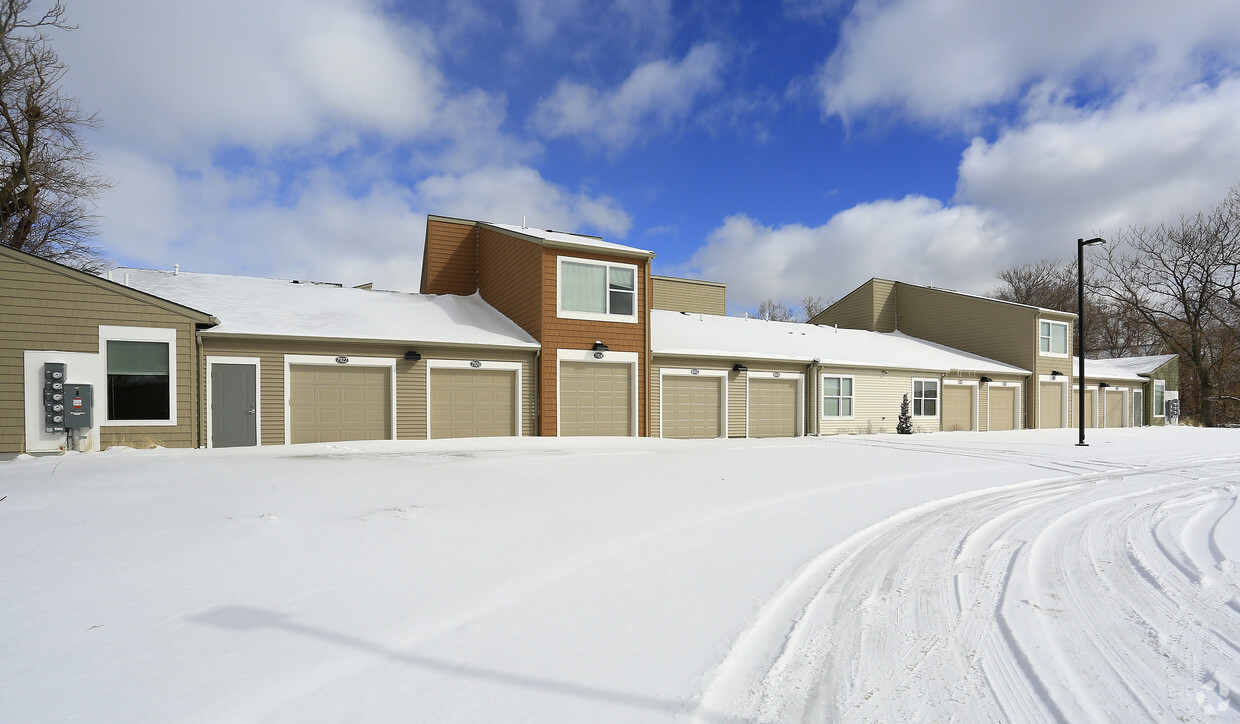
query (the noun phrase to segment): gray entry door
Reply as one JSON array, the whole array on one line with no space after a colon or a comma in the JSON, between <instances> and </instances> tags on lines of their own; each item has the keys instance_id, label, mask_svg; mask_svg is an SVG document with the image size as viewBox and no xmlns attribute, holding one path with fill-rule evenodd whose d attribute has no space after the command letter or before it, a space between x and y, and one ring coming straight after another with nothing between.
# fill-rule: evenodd
<instances>
[{"instance_id":1,"label":"gray entry door","mask_svg":"<svg viewBox=\"0 0 1240 724\"><path fill-rule=\"evenodd\" d=\"M211 367L212 397L211 401L212 421L211 425L212 447L253 446L257 444L255 366L250 364L213 363Z\"/></svg>"}]
</instances>

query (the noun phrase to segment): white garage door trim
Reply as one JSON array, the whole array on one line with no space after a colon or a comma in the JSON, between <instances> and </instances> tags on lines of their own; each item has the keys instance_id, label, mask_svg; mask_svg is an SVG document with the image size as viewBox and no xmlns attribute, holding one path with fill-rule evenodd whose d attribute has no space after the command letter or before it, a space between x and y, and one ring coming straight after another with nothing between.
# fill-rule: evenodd
<instances>
[{"instance_id":1,"label":"white garage door trim","mask_svg":"<svg viewBox=\"0 0 1240 724\"><path fill-rule=\"evenodd\" d=\"M1071 406L1069 403L1069 381L1067 377L1063 375L1041 375L1038 377L1039 391L1039 396L1041 393L1041 387L1042 383L1057 384L1061 386L1061 415L1060 428L1070 428ZM1037 414L1038 415L1037 428L1042 430L1041 409L1041 402L1039 398Z\"/></svg>"},{"instance_id":2,"label":"white garage door trim","mask_svg":"<svg viewBox=\"0 0 1240 724\"><path fill-rule=\"evenodd\" d=\"M980 405L980 382L977 380L957 380L943 379L943 387L972 387L972 426L970 431L979 431L980 427L979 407ZM943 402L942 397L940 397L940 406Z\"/></svg>"},{"instance_id":3,"label":"white garage door trim","mask_svg":"<svg viewBox=\"0 0 1240 724\"><path fill-rule=\"evenodd\" d=\"M1021 384L1017 382L1003 381L989 382L987 388L987 399L988 419L987 432L991 431L992 427L991 422L991 415L990 392L992 387L1005 388L1013 388L1015 391L1015 397L1013 409L1013 430L1018 431L1023 429L1022 420L1022 394Z\"/></svg>"},{"instance_id":4,"label":"white garage door trim","mask_svg":"<svg viewBox=\"0 0 1240 724\"><path fill-rule=\"evenodd\" d=\"M805 377L802 373L748 371L746 375L746 400L745 404L746 414L746 438L750 437L749 422L749 411L750 399L749 384L751 379L793 379L797 381L797 395L796 436L804 436L805 414L804 410L805 398Z\"/></svg>"},{"instance_id":5,"label":"white garage door trim","mask_svg":"<svg viewBox=\"0 0 1240 724\"><path fill-rule=\"evenodd\" d=\"M213 447L213 424L214 420L211 403L213 390L212 367L217 364L227 364L252 365L255 370L255 407L256 445L260 447L262 443L261 374L261 359L257 357L219 356L207 355L205 361L207 366L205 383L206 403L206 436L208 449ZM288 398L286 389L286 408Z\"/></svg>"},{"instance_id":6,"label":"white garage door trim","mask_svg":"<svg viewBox=\"0 0 1240 724\"><path fill-rule=\"evenodd\" d=\"M725 370L710 370L695 368L661 368L659 377L660 423L660 438L665 437L663 432L665 417L664 411L666 402L663 392L663 380L665 376L684 376L713 377L720 379L720 429L722 438L728 437L727 425L728 413L727 386L726 382L729 372Z\"/></svg>"},{"instance_id":7,"label":"white garage door trim","mask_svg":"<svg viewBox=\"0 0 1240 724\"><path fill-rule=\"evenodd\" d=\"M1121 424L1117 427L1130 427L1129 416L1129 388L1117 387L1112 386L1104 389L1105 395L1102 396L1103 421L1102 428L1111 427L1111 420L1109 418L1107 401L1112 393L1120 393L1121 397Z\"/></svg>"},{"instance_id":8,"label":"white garage door trim","mask_svg":"<svg viewBox=\"0 0 1240 724\"><path fill-rule=\"evenodd\" d=\"M431 439L431 393L430 386L431 376L428 372L432 369L469 369L515 371L515 390L514 423L515 436L522 437L522 412L523 408L522 389L522 364L518 362L513 362L478 360L426 360L428 371L426 377L426 439Z\"/></svg>"},{"instance_id":9,"label":"white garage door trim","mask_svg":"<svg viewBox=\"0 0 1240 724\"><path fill-rule=\"evenodd\" d=\"M560 408L561 373L560 368L562 362L585 362L609 364L628 364L630 368L631 392L630 431L629 436L636 436L638 425L638 391L641 384L638 374L639 354L634 352L597 352L590 350L556 349L556 435L561 436L560 425L561 421Z\"/></svg>"},{"instance_id":10,"label":"white garage door trim","mask_svg":"<svg viewBox=\"0 0 1240 724\"><path fill-rule=\"evenodd\" d=\"M390 440L397 440L396 423L396 383L395 374L396 360L392 358L357 357L345 355L334 356L326 355L284 355L284 444L291 444L291 376L290 367L308 365L387 368L389 372L389 418Z\"/></svg>"}]
</instances>

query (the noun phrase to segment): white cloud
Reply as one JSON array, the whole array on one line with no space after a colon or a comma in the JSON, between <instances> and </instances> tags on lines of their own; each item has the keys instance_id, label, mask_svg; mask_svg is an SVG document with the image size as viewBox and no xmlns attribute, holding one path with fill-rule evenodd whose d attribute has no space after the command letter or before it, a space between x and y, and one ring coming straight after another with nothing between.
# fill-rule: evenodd
<instances>
[{"instance_id":1,"label":"white cloud","mask_svg":"<svg viewBox=\"0 0 1240 724\"><path fill-rule=\"evenodd\" d=\"M705 278L727 280L730 309L753 309L766 297L793 303L804 295L841 296L872 277L892 278L913 283L928 283L970 291L985 291L993 284L993 273L1008 244L1008 231L1002 218L972 206L949 206L922 196L910 196L900 200L884 200L859 205L839 213L820 227L798 225L766 226L745 215L730 216L710 234L706 244L693 255L690 265Z\"/></svg>"},{"instance_id":2,"label":"white cloud","mask_svg":"<svg viewBox=\"0 0 1240 724\"><path fill-rule=\"evenodd\" d=\"M657 60L638 66L623 82L613 89L601 91L586 85L565 80L560 83L552 94L540 100L530 123L548 137L574 136L593 140L611 151L619 151L654 133L665 132L690 115L699 97L718 87L724 59L721 49L714 43L696 45L681 61Z\"/></svg>"},{"instance_id":3,"label":"white cloud","mask_svg":"<svg viewBox=\"0 0 1240 724\"><path fill-rule=\"evenodd\" d=\"M1068 108L1046 109L1043 120L1031 120L1025 126L1005 131L993 143L976 138L963 154L955 202L978 205L1012 221L1019 261L1070 254L1072 239L1097 233L1109 233L1130 225L1152 224L1204 209L1221 201L1229 187L1240 182L1240 78L1212 87L1194 86L1170 102L1149 103L1129 94L1107 108L1087 112Z\"/></svg>"},{"instance_id":4,"label":"white cloud","mask_svg":"<svg viewBox=\"0 0 1240 724\"><path fill-rule=\"evenodd\" d=\"M975 3L964 0L860 0L842 25L840 42L821 70L819 78L823 111L847 117L875 110L896 109L918 119L949 124L971 123L992 104L1019 99L1028 86L1047 83L1061 89L1077 86L1092 89L1142 86L1148 94L1194 82L1240 58L1240 4L1227 0L1175 3L1158 0L1112 0L1070 3L1017 0L1000 3Z\"/></svg>"},{"instance_id":5,"label":"white cloud","mask_svg":"<svg viewBox=\"0 0 1240 724\"><path fill-rule=\"evenodd\" d=\"M613 199L585 192L571 193L545 179L536 170L526 167L499 168L489 167L458 175L441 175L428 178L418 183L415 189L419 203L434 213L506 223L520 224L524 216L529 226L578 232L595 231L607 236L624 237L631 227L631 218Z\"/></svg>"}]
</instances>

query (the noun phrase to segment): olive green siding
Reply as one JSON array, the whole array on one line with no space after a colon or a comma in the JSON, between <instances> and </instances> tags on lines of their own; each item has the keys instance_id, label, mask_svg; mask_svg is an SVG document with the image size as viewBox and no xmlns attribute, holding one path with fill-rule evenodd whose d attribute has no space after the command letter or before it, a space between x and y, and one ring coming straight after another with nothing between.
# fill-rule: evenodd
<instances>
[{"instance_id":1,"label":"olive green siding","mask_svg":"<svg viewBox=\"0 0 1240 724\"><path fill-rule=\"evenodd\" d=\"M1165 425L1165 417L1153 417L1154 392L1152 380L1157 379L1165 381L1167 391L1179 390L1179 357L1168 361L1150 374L1151 381L1145 384L1145 397L1144 402L1146 423L1150 425L1160 426Z\"/></svg>"},{"instance_id":2,"label":"olive green siding","mask_svg":"<svg viewBox=\"0 0 1240 724\"><path fill-rule=\"evenodd\" d=\"M401 440L426 439L427 422L426 373L428 360L469 360L521 362L521 435L535 435L534 405L536 385L534 378L533 351L486 350L350 341L339 342L237 337L230 338L203 335L203 388L200 394L205 398L206 356L258 357L260 361L260 440L263 445L285 444L285 355L339 356L389 358L395 361L396 438ZM411 349L418 351L424 359L416 362L403 360L405 352ZM202 429L206 429L206 405L200 412Z\"/></svg>"},{"instance_id":3,"label":"olive green siding","mask_svg":"<svg viewBox=\"0 0 1240 724\"><path fill-rule=\"evenodd\" d=\"M209 317L111 282L0 247L0 344L0 453L22 452L25 448L23 371L25 349L99 354L99 325L176 329L176 424L136 426L100 425L100 446L128 445L133 446L193 447L199 444L197 378L199 373L194 346L196 323L209 321ZM101 420L105 411L96 409L96 420Z\"/></svg>"},{"instance_id":4,"label":"olive green siding","mask_svg":"<svg viewBox=\"0 0 1240 724\"><path fill-rule=\"evenodd\" d=\"M720 315L726 314L726 285L720 283L662 276L652 275L653 308L657 309L693 313Z\"/></svg>"},{"instance_id":5,"label":"olive green siding","mask_svg":"<svg viewBox=\"0 0 1240 724\"><path fill-rule=\"evenodd\" d=\"M896 283L888 280L871 279L810 320L810 323L826 326L837 326L850 329L861 329L884 332L893 332L897 327Z\"/></svg>"}]
</instances>

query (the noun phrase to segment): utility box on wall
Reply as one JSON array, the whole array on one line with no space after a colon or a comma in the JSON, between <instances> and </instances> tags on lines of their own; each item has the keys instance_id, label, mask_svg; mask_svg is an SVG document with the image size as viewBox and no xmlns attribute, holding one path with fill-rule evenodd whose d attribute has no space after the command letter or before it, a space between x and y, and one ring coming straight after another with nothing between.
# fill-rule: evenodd
<instances>
[{"instance_id":1,"label":"utility box on wall","mask_svg":"<svg viewBox=\"0 0 1240 724\"><path fill-rule=\"evenodd\" d=\"M71 449L82 451L100 449L99 435L103 412L94 410L94 392L105 380L100 368L100 355L93 353L25 350L23 354L24 378L23 390L25 423L23 450L29 453L53 453Z\"/></svg>"},{"instance_id":2,"label":"utility box on wall","mask_svg":"<svg viewBox=\"0 0 1240 724\"><path fill-rule=\"evenodd\" d=\"M75 429L88 428L93 427L93 388L91 384L65 384L65 428Z\"/></svg>"},{"instance_id":3,"label":"utility box on wall","mask_svg":"<svg viewBox=\"0 0 1240 724\"><path fill-rule=\"evenodd\" d=\"M43 396L44 432L50 434L66 432L65 417L65 396L64 386L66 371L66 364L59 362L48 362L43 364Z\"/></svg>"}]
</instances>

